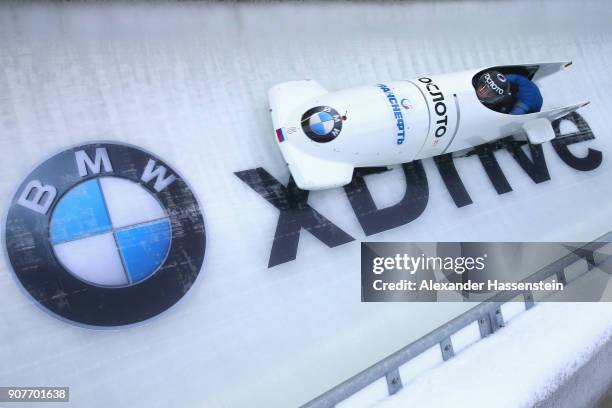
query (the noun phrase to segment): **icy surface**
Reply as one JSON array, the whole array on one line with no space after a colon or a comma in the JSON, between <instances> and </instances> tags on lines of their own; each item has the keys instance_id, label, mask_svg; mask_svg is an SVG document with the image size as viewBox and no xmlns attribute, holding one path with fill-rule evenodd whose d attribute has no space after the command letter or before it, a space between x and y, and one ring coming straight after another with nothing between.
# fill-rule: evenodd
<instances>
[{"instance_id":1,"label":"icy surface","mask_svg":"<svg viewBox=\"0 0 612 408\"><path fill-rule=\"evenodd\" d=\"M337 404L336 404L334 408L360 408L372 405L376 403L387 396L388 396L388 387L386 379L384 377L375 381L364 388L363 389Z\"/></svg>"},{"instance_id":2,"label":"icy surface","mask_svg":"<svg viewBox=\"0 0 612 408\"><path fill-rule=\"evenodd\" d=\"M0 213L5 214L14 189L36 164L65 147L97 139L132 143L153 152L180 172L195 191L205 213L207 249L203 272L186 297L168 312L140 326L117 330L95 331L60 322L35 306L13 277L5 256L0 262L0 385L70 385L72 402L61 407L242 407L246 406L291 407L307 401L428 332L470 306L459 304L360 304L359 241L514 240L590 240L612 229L612 168L608 157L612 143L609 129L612 53L611 9L608 2L459 2L374 4L322 3L295 4L247 3L102 3L0 4L0 149L3 167L0 179ZM603 151L604 161L596 171L579 172L564 164L548 143L543 146L552 180L536 186L505 150L495 154L514 191L497 195L476 156L455 161L474 204L456 209L431 159L423 162L430 186L426 211L412 223L368 238L364 235L342 189L312 193L308 203L355 238L355 242L331 249L303 230L296 261L270 269L266 268L279 212L239 180L233 172L262 166L284 184L289 174L275 144L266 98L267 88L281 81L314 77L330 90L492 64L574 59L572 69L543 82L546 107L590 99L593 103L581 111L597 138L569 148L580 156L590 147ZM377 206L393 205L404 195L404 177L397 170L367 178ZM572 330L568 337L581 340L582 331ZM546 306L541 313L563 306Z\"/></svg>"},{"instance_id":3,"label":"icy surface","mask_svg":"<svg viewBox=\"0 0 612 408\"><path fill-rule=\"evenodd\" d=\"M397 394L375 405L376 408L435 407L455 407L488 408L492 406L502 408L531 407L555 389L565 379L581 367L594 353L598 348L612 337L612 307L606 303L546 303L516 317L498 332L474 345L447 362L425 373L406 386Z\"/></svg>"}]
</instances>

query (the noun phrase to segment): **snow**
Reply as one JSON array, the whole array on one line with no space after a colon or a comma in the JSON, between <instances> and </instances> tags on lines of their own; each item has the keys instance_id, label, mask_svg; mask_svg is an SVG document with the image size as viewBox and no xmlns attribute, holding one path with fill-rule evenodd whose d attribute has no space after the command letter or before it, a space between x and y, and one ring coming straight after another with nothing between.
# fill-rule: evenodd
<instances>
[{"instance_id":1,"label":"snow","mask_svg":"<svg viewBox=\"0 0 612 408\"><path fill-rule=\"evenodd\" d=\"M440 346L436 344L402 365L399 368L399 373L402 380L403 384L408 384L424 372L442 363L443 359Z\"/></svg>"},{"instance_id":2,"label":"snow","mask_svg":"<svg viewBox=\"0 0 612 408\"><path fill-rule=\"evenodd\" d=\"M517 301L512 301L504 303L501 307L501 311L505 321L509 321L520 314L525 311L525 303L521 301L523 299L517 299Z\"/></svg>"},{"instance_id":3,"label":"snow","mask_svg":"<svg viewBox=\"0 0 612 408\"><path fill-rule=\"evenodd\" d=\"M373 406L377 408L430 407L513 407L532 407L552 392L581 367L607 342L612 340L612 307L607 303L543 303L512 319L503 329L479 342L445 363L423 373L396 394Z\"/></svg>"},{"instance_id":4,"label":"snow","mask_svg":"<svg viewBox=\"0 0 612 408\"><path fill-rule=\"evenodd\" d=\"M136 327L102 331L89 330L54 319L34 305L13 277L5 255L0 259L0 384L34 384L71 386L71 402L61 407L186 407L299 406L451 319L473 305L449 303L361 304L359 298L359 240L408 241L498 240L503 241L590 240L612 230L612 163L608 156L612 142L609 126L612 54L611 8L606 1L521 1L511 2L316 3L170 2L37 3L5 2L0 3L0 149L3 167L0 179L0 214L4 214L17 185L40 161L69 146L95 140L119 141L137 145L161 157L187 180L202 204L207 230L207 249L203 271L185 298L161 316ZM342 189L311 193L308 203L352 236L355 242L330 249L303 230L296 261L268 269L267 264L279 212L239 180L233 172L262 166L284 184L290 176L275 144L265 91L277 82L313 77L330 90L499 63L574 59L572 69L544 82L545 107L588 99L593 102L581 111L597 139L569 147L577 155L585 155L588 147L603 151L604 163L592 172L579 172L564 164L549 143L543 147L552 180L536 185L504 150L495 154L514 191L498 196L475 156L455 161L474 204L456 209L432 160L423 161L429 184L429 203L421 216L409 224L366 238ZM406 187L401 171L367 177L367 183L378 206L395 204ZM591 342L582 330L570 330L569 338ZM537 313L556 313L555 305L544 305ZM436 358L429 356L422 367L434 366ZM520 345L526 334L504 344ZM584 318L577 327L596 325ZM523 378L538 384L535 374Z\"/></svg>"},{"instance_id":5,"label":"snow","mask_svg":"<svg viewBox=\"0 0 612 408\"><path fill-rule=\"evenodd\" d=\"M388 395L388 388L386 378L383 377L373 382L348 398L335 405L335 408L355 408L366 407L376 403Z\"/></svg>"},{"instance_id":6,"label":"snow","mask_svg":"<svg viewBox=\"0 0 612 408\"><path fill-rule=\"evenodd\" d=\"M461 329L452 335L451 336L451 341L453 345L453 349L456 354L460 352L474 343L480 340L481 336L479 327L477 322L474 322Z\"/></svg>"}]
</instances>

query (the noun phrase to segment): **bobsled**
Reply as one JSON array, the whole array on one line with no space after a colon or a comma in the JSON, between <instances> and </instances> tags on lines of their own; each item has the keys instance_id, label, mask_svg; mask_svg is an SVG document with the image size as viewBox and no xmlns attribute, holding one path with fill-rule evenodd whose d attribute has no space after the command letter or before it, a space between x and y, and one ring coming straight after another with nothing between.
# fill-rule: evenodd
<instances>
[{"instance_id":1,"label":"bobsled","mask_svg":"<svg viewBox=\"0 0 612 408\"><path fill-rule=\"evenodd\" d=\"M476 146L509 136L528 141L532 144L540 144L555 138L551 122L587 104L583 102L559 108L519 115L498 112L484 105L476 94L476 77L492 69L505 75L518 73L536 83L541 79L570 66L571 62L545 63L485 67L454 73L397 81L330 92L314 80L302 80L286 82L273 86L268 92L271 116L279 148L298 187L302 189L313 190L342 186L351 182L354 169L360 167L384 167L449 153L459 154Z\"/></svg>"}]
</instances>

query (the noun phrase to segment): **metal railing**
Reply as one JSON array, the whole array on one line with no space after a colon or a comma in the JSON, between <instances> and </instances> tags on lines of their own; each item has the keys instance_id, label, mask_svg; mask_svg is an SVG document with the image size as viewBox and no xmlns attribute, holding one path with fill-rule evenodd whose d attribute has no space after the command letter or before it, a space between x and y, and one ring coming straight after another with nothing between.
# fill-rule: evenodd
<instances>
[{"instance_id":1,"label":"metal railing","mask_svg":"<svg viewBox=\"0 0 612 408\"><path fill-rule=\"evenodd\" d=\"M455 355L451 336L472 323L477 322L481 338L485 338L505 326L501 306L521 295L526 311L535 305L532 291L502 291L484 302L478 304L471 309L446 323L424 336L373 365L302 406L302 408L331 408L378 380L385 378L387 383L388 395L393 395L403 388L399 368L432 347L439 345L443 361L447 361ZM607 261L611 256L602 257L597 263L594 256L597 250L612 241L612 231L596 240L577 248L569 254L541 269L524 279L523 282L540 282L554 276L556 280L567 286L580 277L590 272L594 267ZM569 266L583 259L587 261L587 268L585 272L568 282L565 269Z\"/></svg>"}]
</instances>

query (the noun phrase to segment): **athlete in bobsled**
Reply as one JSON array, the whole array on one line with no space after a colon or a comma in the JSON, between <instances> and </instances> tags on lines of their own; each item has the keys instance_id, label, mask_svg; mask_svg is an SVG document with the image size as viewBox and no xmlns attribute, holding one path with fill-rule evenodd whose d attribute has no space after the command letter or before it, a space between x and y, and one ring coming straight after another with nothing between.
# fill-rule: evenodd
<instances>
[{"instance_id":1,"label":"athlete in bobsled","mask_svg":"<svg viewBox=\"0 0 612 408\"><path fill-rule=\"evenodd\" d=\"M476 92L479 99L484 105L491 109L501 113L508 113L514 115L526 114L538 112L541 110L543 102L542 96L536 84L524 76L517 74L509 74L505 75L498 71L494 70L490 70L481 74L476 83Z\"/></svg>"},{"instance_id":2,"label":"athlete in bobsled","mask_svg":"<svg viewBox=\"0 0 612 408\"><path fill-rule=\"evenodd\" d=\"M390 166L445 154L461 156L477 146L511 136L517 140L539 145L552 140L556 137L552 122L584 106L589 102L583 102L542 110L542 96L538 87L541 80L570 66L570 61L549 62L483 67L457 72L382 83L330 92L315 80L299 80L286 82L276 85L269 90L270 110L278 146L298 187L307 191L342 186L351 182L355 168Z\"/></svg>"}]
</instances>

